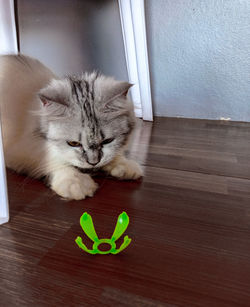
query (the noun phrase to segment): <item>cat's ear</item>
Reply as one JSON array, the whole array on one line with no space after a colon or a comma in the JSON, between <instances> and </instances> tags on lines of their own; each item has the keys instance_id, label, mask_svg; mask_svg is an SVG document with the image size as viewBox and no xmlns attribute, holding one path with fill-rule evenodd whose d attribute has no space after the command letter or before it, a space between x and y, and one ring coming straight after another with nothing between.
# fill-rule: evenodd
<instances>
[{"instance_id":1,"label":"cat's ear","mask_svg":"<svg viewBox=\"0 0 250 307\"><path fill-rule=\"evenodd\" d=\"M68 83L64 80L57 80L53 79L48 86L44 88L39 91L38 95L44 107L48 106L51 104L55 103L66 106L68 105L68 98L70 90Z\"/></svg>"},{"instance_id":2,"label":"cat's ear","mask_svg":"<svg viewBox=\"0 0 250 307\"><path fill-rule=\"evenodd\" d=\"M127 98L127 96L129 89L134 85L127 82L116 82L113 84L104 91L105 93L105 103L115 100L118 98Z\"/></svg>"},{"instance_id":3,"label":"cat's ear","mask_svg":"<svg viewBox=\"0 0 250 307\"><path fill-rule=\"evenodd\" d=\"M106 91L103 103L103 112L107 114L111 117L116 117L124 115L128 115L131 111L131 107L132 105L131 101L127 99L128 90L132 85L132 84L125 82L117 82L110 86Z\"/></svg>"},{"instance_id":4,"label":"cat's ear","mask_svg":"<svg viewBox=\"0 0 250 307\"><path fill-rule=\"evenodd\" d=\"M39 92L38 95L41 101L43 107L49 107L49 106L54 104L59 106L60 105L66 106L66 104L53 97L46 95L46 93Z\"/></svg>"},{"instance_id":5,"label":"cat's ear","mask_svg":"<svg viewBox=\"0 0 250 307\"><path fill-rule=\"evenodd\" d=\"M42 109L40 115L48 117L48 119L53 120L61 118L66 116L68 107L68 95L69 89L67 88L67 84L62 80L52 80L50 84L46 87L45 88L40 90L38 94L38 96L40 99L42 105Z\"/></svg>"},{"instance_id":6,"label":"cat's ear","mask_svg":"<svg viewBox=\"0 0 250 307\"><path fill-rule=\"evenodd\" d=\"M133 113L133 104L127 97L128 92L132 85L127 82L118 81L111 77L107 77L103 75L95 75L94 84L94 90L96 101L96 107L100 109L101 114L105 114L105 117L112 118L127 114L128 115Z\"/></svg>"}]
</instances>

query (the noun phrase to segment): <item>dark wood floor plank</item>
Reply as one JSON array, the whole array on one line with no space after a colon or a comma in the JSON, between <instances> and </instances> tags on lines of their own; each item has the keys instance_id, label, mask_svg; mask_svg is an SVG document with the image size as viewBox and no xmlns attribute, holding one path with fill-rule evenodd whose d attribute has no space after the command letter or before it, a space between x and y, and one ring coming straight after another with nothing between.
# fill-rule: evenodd
<instances>
[{"instance_id":1,"label":"dark wood floor plank","mask_svg":"<svg viewBox=\"0 0 250 307\"><path fill-rule=\"evenodd\" d=\"M250 179L250 166L248 162L250 158L250 141L248 138L250 131L250 123L235 123L210 121L198 122L196 120L178 119L178 124L175 123L175 119L168 119L168 123L162 124L163 119L158 126L155 125L151 130L150 144L146 149L148 153L146 161L141 154L141 146L144 145L144 151L148 140L145 135L139 139L140 146L133 147L130 157L137 157L140 162L148 166L196 172L213 174L223 176L245 178ZM148 128L144 123L143 129Z\"/></svg>"},{"instance_id":2,"label":"dark wood floor plank","mask_svg":"<svg viewBox=\"0 0 250 307\"><path fill-rule=\"evenodd\" d=\"M143 180L121 182L100 174L95 179L99 185L99 189L94 197L81 201L66 201L57 196L40 181L31 179L8 171L8 182L11 222L0 227L0 306L136 306L246 306L250 306L250 143L250 123L163 118L156 118L154 124L140 121L132 142L132 148L128 155L135 158L142 163L145 173ZM126 211L130 217L130 224L126 232L132 239L131 245L120 255L96 256L89 255L80 250L74 241L79 234L90 248L92 244L80 228L79 219L84 210L92 215L99 237L110 237L114 229L117 217L122 211Z\"/></svg>"},{"instance_id":3,"label":"dark wood floor plank","mask_svg":"<svg viewBox=\"0 0 250 307\"><path fill-rule=\"evenodd\" d=\"M144 181L146 182L162 184L163 185L184 188L202 191L208 191L216 193L227 194L227 186L225 177L206 174L196 173L192 172L176 170L159 168L149 167L149 165L146 169L145 174L146 176Z\"/></svg>"}]
</instances>

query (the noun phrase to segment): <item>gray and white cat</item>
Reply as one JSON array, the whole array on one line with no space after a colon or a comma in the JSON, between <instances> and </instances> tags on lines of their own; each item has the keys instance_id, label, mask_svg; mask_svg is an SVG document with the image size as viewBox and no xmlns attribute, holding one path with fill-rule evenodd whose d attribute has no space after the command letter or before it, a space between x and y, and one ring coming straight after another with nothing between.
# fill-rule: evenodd
<instances>
[{"instance_id":1,"label":"gray and white cat","mask_svg":"<svg viewBox=\"0 0 250 307\"><path fill-rule=\"evenodd\" d=\"M89 174L83 173L84 169L99 168L120 179L137 179L143 174L137 162L124 158L123 151L134 126L135 120L132 102L126 96L131 85L126 82L120 82L113 79L96 73L84 74L79 77L69 77L61 79L54 75L50 70L37 60L23 55L13 56L13 55L0 57L0 105L5 157L7 166L15 171L24 173L35 178L46 176L52 190L61 196L68 199L83 199L87 196L92 196L98 187Z\"/></svg>"}]
</instances>

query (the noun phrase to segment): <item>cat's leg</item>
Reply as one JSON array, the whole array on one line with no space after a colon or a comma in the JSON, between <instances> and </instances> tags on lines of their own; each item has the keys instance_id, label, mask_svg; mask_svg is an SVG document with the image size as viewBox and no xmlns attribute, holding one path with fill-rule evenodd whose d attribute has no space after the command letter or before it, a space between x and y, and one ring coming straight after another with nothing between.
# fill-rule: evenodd
<instances>
[{"instance_id":1,"label":"cat's leg","mask_svg":"<svg viewBox=\"0 0 250 307\"><path fill-rule=\"evenodd\" d=\"M51 189L64 198L78 200L83 199L88 196L90 197L93 196L98 186L88 174L84 174L80 172L76 169L72 167L65 167L58 170L53 171L50 175L50 181Z\"/></svg>"},{"instance_id":2,"label":"cat's leg","mask_svg":"<svg viewBox=\"0 0 250 307\"><path fill-rule=\"evenodd\" d=\"M126 180L131 179L136 179L140 178L143 174L142 170L138 163L133 160L130 160L126 158L122 155L118 155L110 163L103 167L103 170L110 174L110 175L119 179L122 179Z\"/></svg>"}]
</instances>

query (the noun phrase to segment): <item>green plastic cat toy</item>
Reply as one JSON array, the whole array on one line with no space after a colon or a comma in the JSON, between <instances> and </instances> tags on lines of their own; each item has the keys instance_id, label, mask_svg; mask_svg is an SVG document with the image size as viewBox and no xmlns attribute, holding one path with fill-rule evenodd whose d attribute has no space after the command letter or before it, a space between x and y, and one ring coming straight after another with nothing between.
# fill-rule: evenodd
<instances>
[{"instance_id":1,"label":"green plastic cat toy","mask_svg":"<svg viewBox=\"0 0 250 307\"><path fill-rule=\"evenodd\" d=\"M92 254L118 254L123 250L130 244L131 240L128 236L124 236L124 241L118 250L116 249L116 245L115 241L119 239L128 227L129 223L129 218L125 211L119 215L115 229L111 239L99 239L96 233L91 216L86 212L80 217L80 224L83 230L88 237L94 242L92 250L88 249L82 241L82 238L78 236L75 240L78 246L86 252ZM102 251L98 249L98 246L103 243L110 244L111 248L107 251Z\"/></svg>"}]
</instances>

